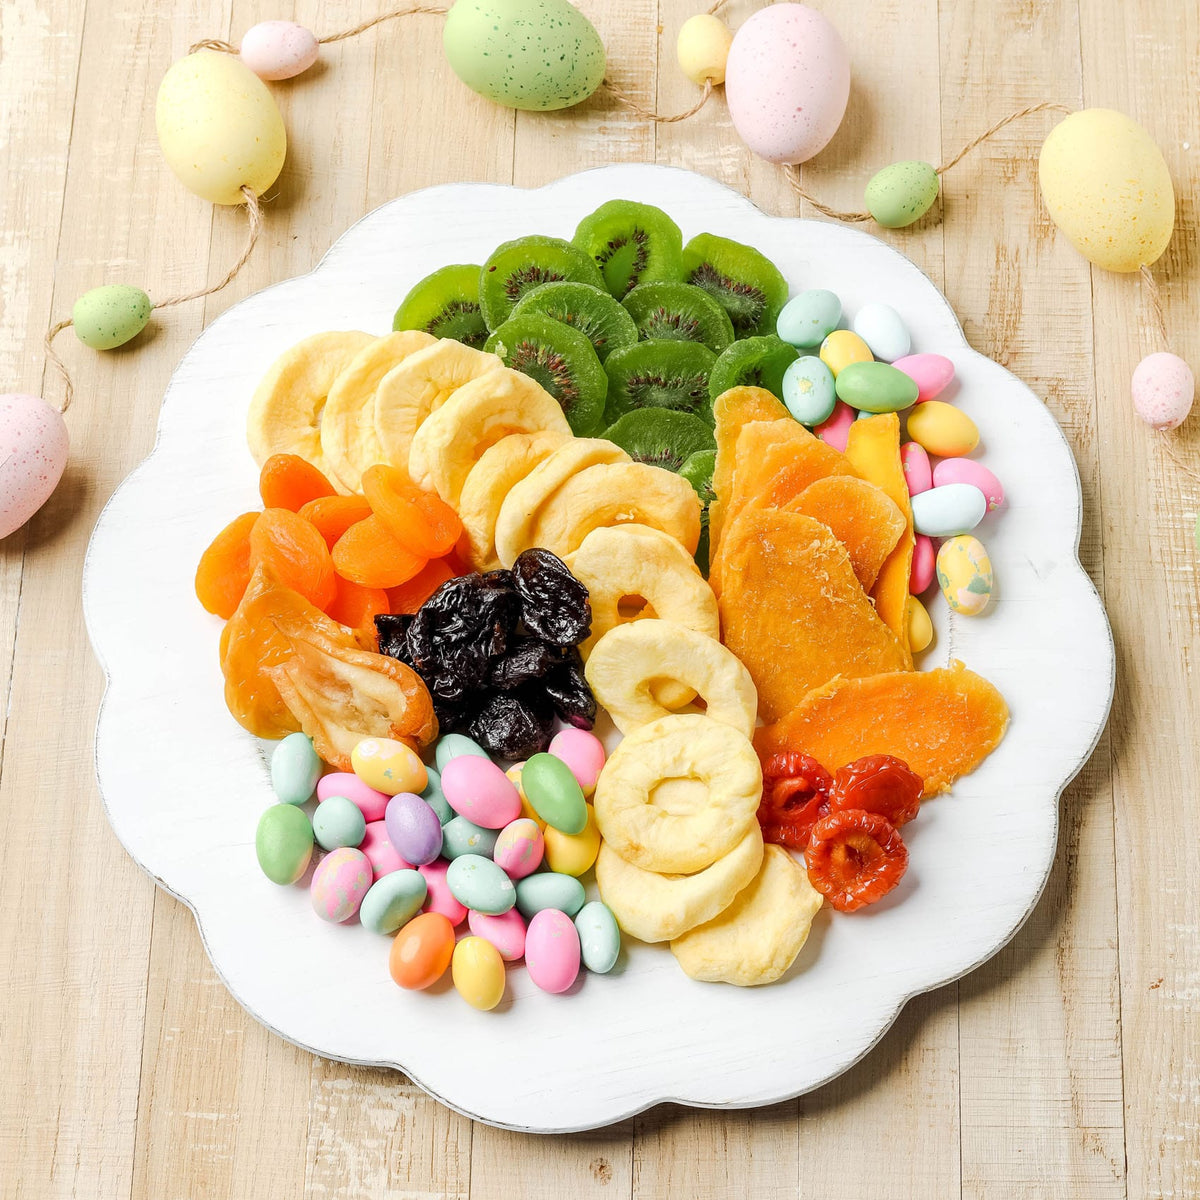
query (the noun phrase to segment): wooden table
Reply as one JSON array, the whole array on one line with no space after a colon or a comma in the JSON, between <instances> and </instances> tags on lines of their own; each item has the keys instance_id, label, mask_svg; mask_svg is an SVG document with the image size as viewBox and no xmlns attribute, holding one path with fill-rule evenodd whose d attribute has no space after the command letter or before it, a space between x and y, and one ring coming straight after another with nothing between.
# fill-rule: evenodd
<instances>
[{"instance_id":1,"label":"wooden table","mask_svg":"<svg viewBox=\"0 0 1200 1200\"><path fill-rule=\"evenodd\" d=\"M1036 192L1036 149L1054 117L1043 113L1011 126L946 176L940 209L914 229L885 235L944 288L974 344L1029 382L1065 428L1077 455L1087 508L1081 556L1105 598L1119 648L1119 683L1108 735L1064 799L1061 845L1048 892L1014 943L971 977L911 1003L876 1051L821 1092L765 1110L726 1114L665 1107L596 1134L549 1139L502 1133L453 1114L396 1075L315 1060L257 1026L224 991L205 957L190 913L135 869L109 830L93 781L90 738L102 684L80 617L80 569L88 536L104 500L151 446L162 389L185 348L214 314L258 288L308 269L341 231L371 207L416 187L463 179L532 185L606 161L656 161L689 167L737 187L775 214L799 211L779 171L741 148L719 98L691 121L657 127L601 98L565 115L512 114L468 94L443 62L438 16L415 16L328 48L318 69L275 88L290 132L289 161L268 205L266 233L248 268L221 295L164 313L130 348L98 356L63 338L79 394L67 418L74 449L65 479L41 515L0 546L0 633L8 704L0 782L0 1197L363 1197L815 1197L823 1199L1196 1197L1200 1192L1200 768L1191 737L1200 709L1189 684L1200 631L1193 539L1198 487L1131 413L1127 381L1154 338L1136 279L1091 270L1052 226ZM3 388L61 397L61 384L43 365L41 334L87 287L132 282L161 297L219 277L238 253L243 219L191 197L166 170L155 145L152 103L162 72L199 37L233 37L257 20L285 15L328 33L380 11L376 2L7 0L0 15L0 373ZM1200 366L1196 193L1200 147L1200 11L1185 0L823 0L851 47L856 84L837 139L803 174L806 185L829 203L853 209L871 172L900 157L940 161L1000 116L1040 100L1118 107L1145 124L1166 153L1180 198L1176 235L1158 270L1176 351ZM697 0L583 0L610 48L610 75L644 104L675 113L696 98L674 63L674 36ZM764 1054L774 1039L805 1038L803 1028L764 1030ZM1194 428L1174 444L1200 465ZM759 5L733 0L734 26Z\"/></svg>"}]
</instances>

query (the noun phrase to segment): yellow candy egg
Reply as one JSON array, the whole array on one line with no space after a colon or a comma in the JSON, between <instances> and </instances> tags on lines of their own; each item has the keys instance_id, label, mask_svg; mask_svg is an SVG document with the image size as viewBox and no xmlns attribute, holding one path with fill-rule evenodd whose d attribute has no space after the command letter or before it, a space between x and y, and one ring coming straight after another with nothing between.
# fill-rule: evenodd
<instances>
[{"instance_id":1,"label":"yellow candy egg","mask_svg":"<svg viewBox=\"0 0 1200 1200\"><path fill-rule=\"evenodd\" d=\"M415 752L403 742L382 738L366 738L357 743L351 754L351 763L355 774L370 787L389 796L403 792L421 794L428 784L428 774L424 764Z\"/></svg>"},{"instance_id":2,"label":"yellow candy egg","mask_svg":"<svg viewBox=\"0 0 1200 1200\"><path fill-rule=\"evenodd\" d=\"M968 454L977 446L979 439L978 429L970 417L953 405L938 400L931 400L916 405L910 412L907 422L908 436L930 454L942 457L959 457Z\"/></svg>"},{"instance_id":3,"label":"yellow candy egg","mask_svg":"<svg viewBox=\"0 0 1200 1200\"><path fill-rule=\"evenodd\" d=\"M521 781L524 763L518 763L511 767L506 773L507 778L517 787L521 803L521 817L533 820L544 833L548 825L538 814L529 801L526 795Z\"/></svg>"},{"instance_id":4,"label":"yellow candy egg","mask_svg":"<svg viewBox=\"0 0 1200 1200\"><path fill-rule=\"evenodd\" d=\"M677 58L684 75L697 85L703 86L707 81L717 86L724 82L729 50L733 40L733 32L716 16L706 13L696 15L688 19L681 28L677 40Z\"/></svg>"},{"instance_id":5,"label":"yellow candy egg","mask_svg":"<svg viewBox=\"0 0 1200 1200\"><path fill-rule=\"evenodd\" d=\"M872 353L864 340L857 334L849 330L835 330L826 337L821 345L819 356L836 379L841 370L852 363L874 361Z\"/></svg>"},{"instance_id":6,"label":"yellow candy egg","mask_svg":"<svg viewBox=\"0 0 1200 1200\"><path fill-rule=\"evenodd\" d=\"M937 557L937 578L943 594L952 610L963 615L972 616L981 614L989 604L994 586L993 570L987 551L978 539L970 535L960 535L948 539L942 544Z\"/></svg>"},{"instance_id":7,"label":"yellow candy egg","mask_svg":"<svg viewBox=\"0 0 1200 1200\"><path fill-rule=\"evenodd\" d=\"M451 964L452 980L457 991L473 1007L482 1011L489 1011L498 1005L504 994L506 979L503 959L496 947L482 937L468 936L458 941L454 948Z\"/></svg>"},{"instance_id":8,"label":"yellow candy egg","mask_svg":"<svg viewBox=\"0 0 1200 1200\"><path fill-rule=\"evenodd\" d=\"M235 205L245 202L240 189L245 184L260 196L273 185L282 168L286 152L286 135L280 111L266 85L234 55L202 49L176 62L165 74L157 94L155 119L159 143L168 166L189 190L215 204Z\"/></svg>"},{"instance_id":9,"label":"yellow candy egg","mask_svg":"<svg viewBox=\"0 0 1200 1200\"><path fill-rule=\"evenodd\" d=\"M594 863L598 855L601 838L593 807L589 803L587 807L587 823L582 833L575 835L567 835L551 826L544 829L545 861L551 871L577 877L583 875Z\"/></svg>"},{"instance_id":10,"label":"yellow candy egg","mask_svg":"<svg viewBox=\"0 0 1200 1200\"><path fill-rule=\"evenodd\" d=\"M912 653L919 653L927 649L932 642L934 633L930 617L923 603L917 596L909 595L906 618L909 647Z\"/></svg>"}]
</instances>

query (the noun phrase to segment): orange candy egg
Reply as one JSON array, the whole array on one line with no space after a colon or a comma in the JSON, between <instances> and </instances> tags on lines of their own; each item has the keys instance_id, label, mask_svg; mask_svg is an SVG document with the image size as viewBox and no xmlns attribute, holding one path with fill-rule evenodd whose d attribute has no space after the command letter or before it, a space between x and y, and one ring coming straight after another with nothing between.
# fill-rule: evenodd
<instances>
[{"instance_id":1,"label":"orange candy egg","mask_svg":"<svg viewBox=\"0 0 1200 1200\"><path fill-rule=\"evenodd\" d=\"M427 988L440 979L450 965L454 949L454 927L445 915L435 912L427 912L418 916L401 928L393 941L389 959L389 967L392 978L402 988L417 990Z\"/></svg>"}]
</instances>

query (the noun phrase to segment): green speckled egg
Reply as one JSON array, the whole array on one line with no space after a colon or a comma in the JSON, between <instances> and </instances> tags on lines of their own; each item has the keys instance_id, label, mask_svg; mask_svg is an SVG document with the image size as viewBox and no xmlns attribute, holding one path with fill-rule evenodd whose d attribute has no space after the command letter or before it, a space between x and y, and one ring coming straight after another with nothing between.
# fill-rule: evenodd
<instances>
[{"instance_id":1,"label":"green speckled egg","mask_svg":"<svg viewBox=\"0 0 1200 1200\"><path fill-rule=\"evenodd\" d=\"M468 87L495 103L511 108L540 111L562 109L582 102L596 90L605 75L606 64L605 48L596 30L584 15L566 0L457 0L446 18L443 39L446 56L454 72Z\"/></svg>"},{"instance_id":2,"label":"green speckled egg","mask_svg":"<svg viewBox=\"0 0 1200 1200\"><path fill-rule=\"evenodd\" d=\"M939 179L932 164L919 161L900 161L887 166L873 176L867 185L864 196L866 207L877 224L885 228L903 228L919 220L938 198Z\"/></svg>"},{"instance_id":3,"label":"green speckled egg","mask_svg":"<svg viewBox=\"0 0 1200 1200\"><path fill-rule=\"evenodd\" d=\"M96 350L113 349L126 343L139 334L149 321L152 310L152 303L145 291L130 285L113 284L91 289L76 300L72 312L72 320L75 334L82 343Z\"/></svg>"}]
</instances>

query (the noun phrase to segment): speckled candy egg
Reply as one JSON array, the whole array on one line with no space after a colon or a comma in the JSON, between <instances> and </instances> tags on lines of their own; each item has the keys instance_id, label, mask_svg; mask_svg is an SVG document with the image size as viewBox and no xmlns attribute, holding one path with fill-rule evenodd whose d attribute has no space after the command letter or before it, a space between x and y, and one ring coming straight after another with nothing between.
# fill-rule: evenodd
<instances>
[{"instance_id":1,"label":"speckled candy egg","mask_svg":"<svg viewBox=\"0 0 1200 1200\"><path fill-rule=\"evenodd\" d=\"M304 72L316 62L319 52L319 42L312 32L297 23L283 20L269 20L254 25L243 35L239 52L241 60L262 80L275 81L292 78Z\"/></svg>"},{"instance_id":2,"label":"speckled candy egg","mask_svg":"<svg viewBox=\"0 0 1200 1200\"><path fill-rule=\"evenodd\" d=\"M942 545L937 555L937 574L939 585L948 604L954 612L970 616L981 614L990 601L994 585L993 569L985 548L977 538L969 535L961 535L947 539Z\"/></svg>"},{"instance_id":3,"label":"speckled candy egg","mask_svg":"<svg viewBox=\"0 0 1200 1200\"><path fill-rule=\"evenodd\" d=\"M333 923L341 923L354 916L373 882L372 866L365 854L355 848L343 847L333 851L324 857L313 874L311 895L314 911L323 919Z\"/></svg>"},{"instance_id":4,"label":"speckled candy egg","mask_svg":"<svg viewBox=\"0 0 1200 1200\"><path fill-rule=\"evenodd\" d=\"M69 446L67 430L61 414L40 398L26 394L0 394L0 537L6 537L29 520L43 505L59 482L67 462Z\"/></svg>"},{"instance_id":5,"label":"speckled candy egg","mask_svg":"<svg viewBox=\"0 0 1200 1200\"><path fill-rule=\"evenodd\" d=\"M937 198L939 190L939 178L934 167L927 162L911 160L893 163L876 173L867 184L864 195L865 206L876 223L885 228L901 228L913 224L927 212Z\"/></svg>"},{"instance_id":6,"label":"speckled candy egg","mask_svg":"<svg viewBox=\"0 0 1200 1200\"><path fill-rule=\"evenodd\" d=\"M848 101L850 82L849 58L842 37L824 15L802 4L782 3L758 10L737 30L728 57L725 88L729 111L737 132L749 148L767 160L780 163L799 163L809 160L828 144L840 125Z\"/></svg>"},{"instance_id":7,"label":"speckled candy egg","mask_svg":"<svg viewBox=\"0 0 1200 1200\"><path fill-rule=\"evenodd\" d=\"M1135 410L1141 419L1156 430L1164 431L1178 427L1188 416L1194 399L1195 385L1193 374L1185 361L1172 353L1160 352L1148 355L1137 365L1132 378L1132 397Z\"/></svg>"},{"instance_id":8,"label":"speckled candy egg","mask_svg":"<svg viewBox=\"0 0 1200 1200\"><path fill-rule=\"evenodd\" d=\"M140 333L149 321L152 310L152 304L146 292L132 285L112 284L91 289L76 300L72 310L72 327L78 340L92 349L103 350L113 349L127 343Z\"/></svg>"}]
</instances>

